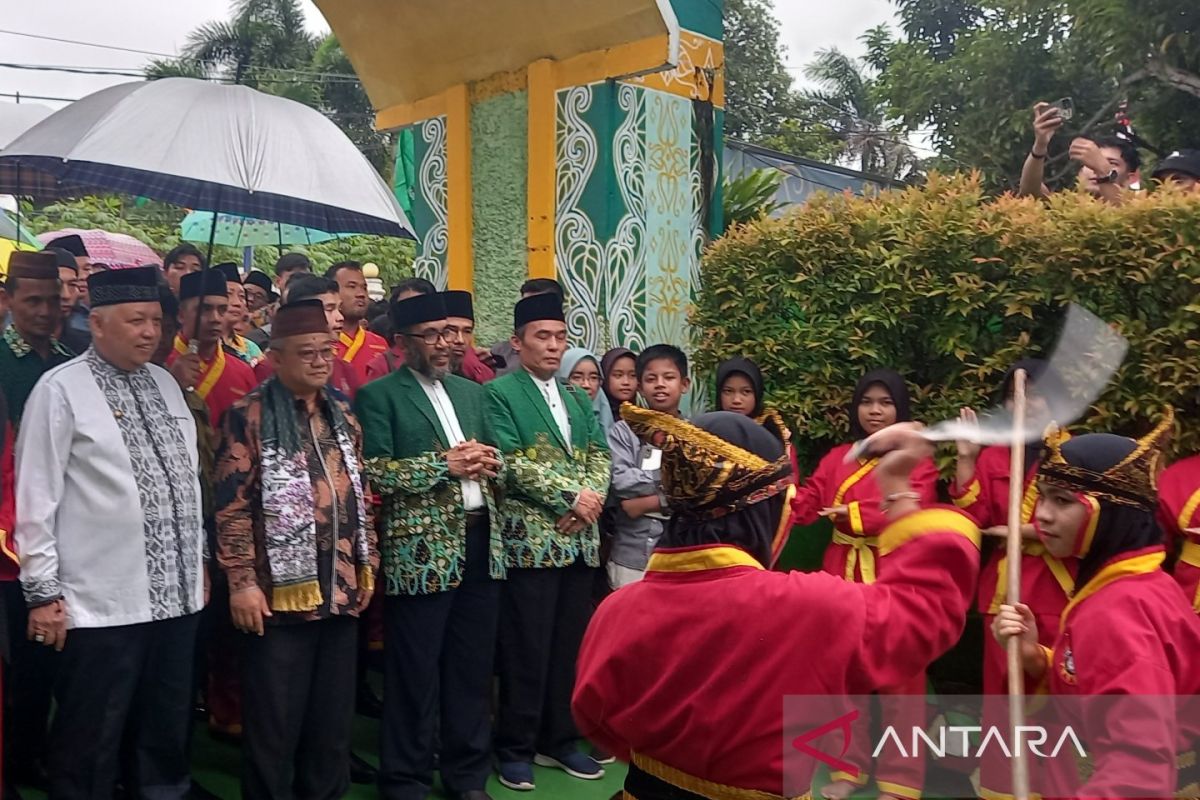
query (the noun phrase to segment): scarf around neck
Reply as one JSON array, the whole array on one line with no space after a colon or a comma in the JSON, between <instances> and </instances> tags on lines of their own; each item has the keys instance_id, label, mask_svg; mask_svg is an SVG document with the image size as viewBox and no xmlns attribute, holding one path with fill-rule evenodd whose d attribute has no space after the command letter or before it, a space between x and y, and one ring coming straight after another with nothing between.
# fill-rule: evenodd
<instances>
[{"instance_id":1,"label":"scarf around neck","mask_svg":"<svg viewBox=\"0 0 1200 800\"><path fill-rule=\"evenodd\" d=\"M315 512L315 494L313 489L295 396L274 376L262 385L262 491L266 550L273 586L271 608L278 611L311 611L320 607L325 599L319 580ZM327 387L321 387L322 399L330 413L334 435L347 472L350 477L358 510L354 534L354 549L360 591L371 591L373 586L363 513L366 507L358 460L345 416Z\"/></svg>"}]
</instances>

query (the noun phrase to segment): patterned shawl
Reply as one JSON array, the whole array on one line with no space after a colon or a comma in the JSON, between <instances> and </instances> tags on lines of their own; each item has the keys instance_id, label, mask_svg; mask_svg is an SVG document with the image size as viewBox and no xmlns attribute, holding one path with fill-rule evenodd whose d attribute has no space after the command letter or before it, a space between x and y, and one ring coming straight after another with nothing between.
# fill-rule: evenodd
<instances>
[{"instance_id":1,"label":"patterned shawl","mask_svg":"<svg viewBox=\"0 0 1200 800\"><path fill-rule=\"evenodd\" d=\"M311 611L321 606L324 599L318 576L316 526L314 512L315 498L294 395L273 376L262 386L262 491L266 549L273 587L271 606L276 611ZM355 532L354 549L361 585L369 584L369 554L362 510L366 508L359 462L346 420L327 387L322 387L323 398L331 416L335 438L351 480L359 513Z\"/></svg>"}]
</instances>

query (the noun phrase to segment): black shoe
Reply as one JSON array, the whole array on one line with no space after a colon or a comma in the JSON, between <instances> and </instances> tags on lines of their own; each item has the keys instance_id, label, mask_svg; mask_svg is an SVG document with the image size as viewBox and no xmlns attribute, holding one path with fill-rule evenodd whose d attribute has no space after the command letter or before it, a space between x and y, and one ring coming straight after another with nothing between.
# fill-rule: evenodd
<instances>
[{"instance_id":1,"label":"black shoe","mask_svg":"<svg viewBox=\"0 0 1200 800\"><path fill-rule=\"evenodd\" d=\"M381 719L383 712L383 701L373 692L369 686L362 685L357 693L356 704L356 712L361 715L373 719Z\"/></svg>"},{"instance_id":2,"label":"black shoe","mask_svg":"<svg viewBox=\"0 0 1200 800\"><path fill-rule=\"evenodd\" d=\"M352 783L360 785L373 785L377 779L377 772L376 768L352 752L350 755L350 778Z\"/></svg>"},{"instance_id":3,"label":"black shoe","mask_svg":"<svg viewBox=\"0 0 1200 800\"><path fill-rule=\"evenodd\" d=\"M493 800L489 794L483 790L471 790L451 795L456 800Z\"/></svg>"}]
</instances>

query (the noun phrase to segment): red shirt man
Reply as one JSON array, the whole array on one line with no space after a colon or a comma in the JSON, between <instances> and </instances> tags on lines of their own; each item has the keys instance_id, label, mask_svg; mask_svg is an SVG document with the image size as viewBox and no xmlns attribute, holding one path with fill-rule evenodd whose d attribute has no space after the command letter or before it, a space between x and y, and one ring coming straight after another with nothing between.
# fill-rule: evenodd
<instances>
[{"instance_id":1,"label":"red shirt man","mask_svg":"<svg viewBox=\"0 0 1200 800\"><path fill-rule=\"evenodd\" d=\"M361 264L354 261L344 261L333 265L326 273L326 277L336 281L338 287L341 313L344 319L343 330L339 332L335 352L338 361L348 365L358 386L367 381L367 366L379 355L388 350L388 343L381 337L367 330L367 314L370 303Z\"/></svg>"},{"instance_id":2,"label":"red shirt man","mask_svg":"<svg viewBox=\"0 0 1200 800\"><path fill-rule=\"evenodd\" d=\"M195 366L191 388L203 399L208 407L211 423L217 425L225 411L259 383L253 370L235 354L228 352L222 344L225 320L228 310L226 277L217 269L185 274L180 281L180 332L175 341L174 351L168 358L168 364L172 365L181 358L195 359ZM190 337L196 335L197 353L190 353Z\"/></svg>"}]
</instances>

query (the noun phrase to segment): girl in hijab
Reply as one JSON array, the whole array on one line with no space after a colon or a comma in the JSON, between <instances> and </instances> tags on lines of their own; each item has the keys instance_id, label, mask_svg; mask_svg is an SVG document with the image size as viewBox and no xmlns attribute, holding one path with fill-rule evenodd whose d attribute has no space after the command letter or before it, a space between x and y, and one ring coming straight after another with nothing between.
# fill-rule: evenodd
<instances>
[{"instance_id":1,"label":"girl in hijab","mask_svg":"<svg viewBox=\"0 0 1200 800\"><path fill-rule=\"evenodd\" d=\"M764 427L783 443L796 469L795 451L791 444L791 433L776 409L766 407L764 399L764 383L760 368L750 359L738 357L727 360L717 367L717 402L719 410L740 414L749 417Z\"/></svg>"},{"instance_id":2,"label":"girl in hijab","mask_svg":"<svg viewBox=\"0 0 1200 800\"><path fill-rule=\"evenodd\" d=\"M849 409L850 442L837 446L821 459L814 473L798 487L791 506L793 524L810 525L820 517L828 517L834 524L833 538L824 555L823 570L852 582L875 583L879 537L888 522L887 507L892 499L883 496L873 474L880 461L876 458L845 459L853 443L900 422L912 421L910 401L905 381L896 371L879 368L866 374L857 383ZM881 797L920 797L924 776L923 765L916 759L900 759L884 755L880 759L874 774ZM858 767L858 776L835 770L831 784L823 788L822 795L831 800L841 800L866 784L872 772L867 730L853 737L854 745L845 759ZM937 470L931 458L926 458L914 469L911 478L912 493L923 506L936 503ZM910 698L925 695L925 677L923 672L902 685L880 689L881 695L896 695ZM923 711L910 701L897 710L898 719L918 718Z\"/></svg>"},{"instance_id":3,"label":"girl in hijab","mask_svg":"<svg viewBox=\"0 0 1200 800\"><path fill-rule=\"evenodd\" d=\"M600 362L592 352L584 348L570 348L563 355L557 377L585 391L592 402L596 418L606 435L613 424L614 419L610 405L606 397L600 392L603 381L603 376Z\"/></svg>"},{"instance_id":4,"label":"girl in hijab","mask_svg":"<svg viewBox=\"0 0 1200 800\"><path fill-rule=\"evenodd\" d=\"M603 393L609 406L609 420L620 419L620 406L627 402L636 404L638 385L636 366L637 354L627 348L620 347L609 350L603 357L600 363L602 378ZM611 420L604 429L606 434L612 425Z\"/></svg>"},{"instance_id":5,"label":"girl in hijab","mask_svg":"<svg viewBox=\"0 0 1200 800\"><path fill-rule=\"evenodd\" d=\"M763 412L764 386L761 370L752 360L737 356L718 365L716 386L718 410L731 412L757 419Z\"/></svg>"},{"instance_id":6,"label":"girl in hijab","mask_svg":"<svg viewBox=\"0 0 1200 800\"><path fill-rule=\"evenodd\" d=\"M1004 538L1007 534L1010 475L1010 447L999 445L982 448L977 444L963 441L957 444L956 478L949 491L954 504L973 517L985 535L982 570L978 587L977 608L989 629L1005 596L1007 585L1007 557ZM1038 498L1037 475L1044 443L1040 438L1026 444L1022 513L1024 543L1021 562L1021 597L1039 611L1038 626L1043 645L1050 646L1058 633L1059 617L1071 594L1077 562L1074 558L1061 559L1050 553L1037 539L1032 519ZM1028 379L1026 394L1029 416L1043 416L1047 397L1059 396L1066 390L1044 360L1022 359L1007 371L1000 394L1005 406L1011 408L1015 371L1025 369ZM988 697L1001 697L1007 694L1007 665L1005 652L990 635L983 638L983 694ZM987 796L1012 795L1011 765L1001 752L985 751L980 768L980 787ZM1007 713L1007 703L985 704L986 720L1003 726ZM976 422L975 411L965 407L959 416L964 422Z\"/></svg>"},{"instance_id":7,"label":"girl in hijab","mask_svg":"<svg viewBox=\"0 0 1200 800\"><path fill-rule=\"evenodd\" d=\"M1048 551L1060 559L1077 558L1079 563L1071 600L1062 612L1058 633L1048 648L1039 629L1040 610L1031 604L1001 605L992 629L1000 646L1018 636L1025 672L1053 696L1121 695L1125 697L1088 700L1086 716L1076 704L1057 707L1088 747L1094 769L1084 786L1056 796L1089 797L1195 797L1200 771L1193 753L1181 759L1200 739L1200 714L1177 705L1179 698L1200 695L1200 671L1194 662L1200 650L1200 622L1176 583L1161 568L1165 555L1161 532L1155 520L1158 469L1162 445L1174 425L1170 409L1162 423L1141 442L1109 434L1087 434L1063 443L1049 440L1038 473L1039 496L1033 518L1037 535Z\"/></svg>"}]
</instances>

